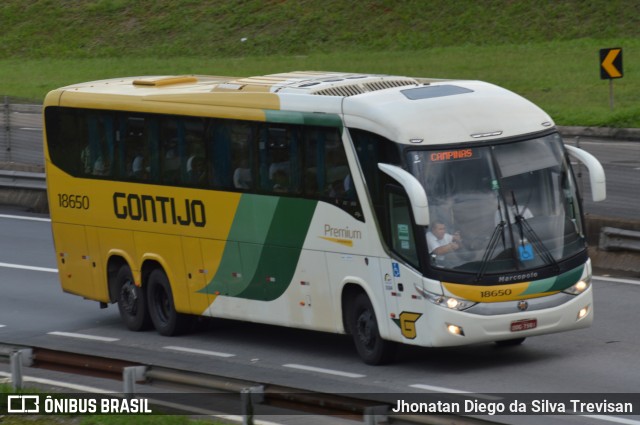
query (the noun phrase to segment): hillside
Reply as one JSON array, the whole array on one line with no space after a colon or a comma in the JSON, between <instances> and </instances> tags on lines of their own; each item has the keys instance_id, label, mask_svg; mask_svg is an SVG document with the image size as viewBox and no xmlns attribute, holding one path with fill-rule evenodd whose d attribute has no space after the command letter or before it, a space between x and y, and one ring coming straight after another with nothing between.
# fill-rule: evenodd
<instances>
[{"instance_id":1,"label":"hillside","mask_svg":"<svg viewBox=\"0 0 640 425\"><path fill-rule=\"evenodd\" d=\"M212 1L178 0L131 1L123 0L4 0L0 6L0 58L42 58L63 56L67 58L188 56L205 57L233 57L249 55L300 55L341 51L415 50L449 46L521 44L581 39L614 39L637 38L640 33L640 1L608 0L545 0L444 0L408 1L282 0Z\"/></svg>"}]
</instances>

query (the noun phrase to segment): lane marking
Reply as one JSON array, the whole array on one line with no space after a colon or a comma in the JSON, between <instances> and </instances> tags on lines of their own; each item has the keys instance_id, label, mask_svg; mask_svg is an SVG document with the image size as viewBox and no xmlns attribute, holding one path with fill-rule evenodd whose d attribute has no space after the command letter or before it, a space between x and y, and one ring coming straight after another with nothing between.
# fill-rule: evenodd
<instances>
[{"instance_id":1,"label":"lane marking","mask_svg":"<svg viewBox=\"0 0 640 425\"><path fill-rule=\"evenodd\" d=\"M282 366L285 367L303 370L334 375L352 378L362 378L367 376L365 375L341 371L330 369L320 368L316 367L297 364L286 364Z\"/></svg>"},{"instance_id":2,"label":"lane marking","mask_svg":"<svg viewBox=\"0 0 640 425\"><path fill-rule=\"evenodd\" d=\"M640 285L640 280L629 279L621 278L617 278L605 276L598 276L594 275L593 278L594 279L600 280L609 281L616 283L623 283L635 285Z\"/></svg>"},{"instance_id":3,"label":"lane marking","mask_svg":"<svg viewBox=\"0 0 640 425\"><path fill-rule=\"evenodd\" d=\"M631 419L600 415L577 415L587 418L617 423L629 425L640 425L640 421L635 420Z\"/></svg>"},{"instance_id":4,"label":"lane marking","mask_svg":"<svg viewBox=\"0 0 640 425\"><path fill-rule=\"evenodd\" d=\"M494 401L504 399L501 397L491 396L478 393L474 393L467 391L460 390L444 387L435 386L423 384L414 384L409 386L413 388L424 389L430 391L441 393L458 394L472 394L474 397Z\"/></svg>"},{"instance_id":5,"label":"lane marking","mask_svg":"<svg viewBox=\"0 0 640 425\"><path fill-rule=\"evenodd\" d=\"M224 357L226 358L235 356L235 354L224 353L220 352L205 350L189 348L185 347L175 346L165 346L164 349L191 353L211 356Z\"/></svg>"},{"instance_id":6,"label":"lane marking","mask_svg":"<svg viewBox=\"0 0 640 425\"><path fill-rule=\"evenodd\" d=\"M7 325L0 324L0 328L4 327Z\"/></svg>"},{"instance_id":7,"label":"lane marking","mask_svg":"<svg viewBox=\"0 0 640 425\"><path fill-rule=\"evenodd\" d=\"M93 340L107 342L114 342L119 340L119 338L114 338L97 336L84 334L66 332L56 331L48 332L48 335L68 337L82 339Z\"/></svg>"},{"instance_id":8,"label":"lane marking","mask_svg":"<svg viewBox=\"0 0 640 425\"><path fill-rule=\"evenodd\" d=\"M25 270L38 271L54 273L58 273L58 269L54 268L50 268L31 266L15 264L8 263L4 263L0 262L0 267L9 268L20 269Z\"/></svg>"},{"instance_id":9,"label":"lane marking","mask_svg":"<svg viewBox=\"0 0 640 425\"><path fill-rule=\"evenodd\" d=\"M49 222L52 220L49 218L42 218L36 217L22 216L14 215L0 214L0 218L14 219L27 220L34 221Z\"/></svg>"}]
</instances>

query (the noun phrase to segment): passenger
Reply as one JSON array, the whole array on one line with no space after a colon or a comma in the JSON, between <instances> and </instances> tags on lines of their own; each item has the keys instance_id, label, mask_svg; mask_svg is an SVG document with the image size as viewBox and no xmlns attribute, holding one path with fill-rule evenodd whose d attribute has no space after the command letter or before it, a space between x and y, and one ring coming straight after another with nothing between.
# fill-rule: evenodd
<instances>
[{"instance_id":1,"label":"passenger","mask_svg":"<svg viewBox=\"0 0 640 425\"><path fill-rule=\"evenodd\" d=\"M194 184L200 186L206 185L207 181L207 173L205 161L202 157L196 156L190 158L187 164L187 171L189 178L189 183Z\"/></svg>"},{"instance_id":2,"label":"passenger","mask_svg":"<svg viewBox=\"0 0 640 425\"><path fill-rule=\"evenodd\" d=\"M137 155L134 159L132 165L132 177L137 179L144 180L148 177L148 168L145 163L145 158L141 155Z\"/></svg>"},{"instance_id":3,"label":"passenger","mask_svg":"<svg viewBox=\"0 0 640 425\"><path fill-rule=\"evenodd\" d=\"M236 168L233 175L233 179L234 187L238 189L250 189L252 185L252 178L251 171L246 160L243 160L240 165L240 167Z\"/></svg>"}]
</instances>

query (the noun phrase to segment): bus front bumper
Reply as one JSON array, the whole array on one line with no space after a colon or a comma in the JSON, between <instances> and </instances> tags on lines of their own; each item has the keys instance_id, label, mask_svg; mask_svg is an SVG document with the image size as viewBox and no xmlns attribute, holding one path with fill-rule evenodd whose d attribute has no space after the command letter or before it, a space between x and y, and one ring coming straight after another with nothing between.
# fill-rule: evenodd
<instances>
[{"instance_id":1,"label":"bus front bumper","mask_svg":"<svg viewBox=\"0 0 640 425\"><path fill-rule=\"evenodd\" d=\"M576 296L570 296L569 300L557 306L532 310L527 310L503 314L497 309L497 314L490 314L492 306L488 303L483 305L482 314L473 314L473 308L466 311L457 311L430 304L426 315L430 319L416 322L417 338L411 341L402 341L406 343L435 347L456 346L496 341L508 340L585 328L590 326L594 320L592 286L583 293ZM545 302L541 298L534 302Z\"/></svg>"}]
</instances>

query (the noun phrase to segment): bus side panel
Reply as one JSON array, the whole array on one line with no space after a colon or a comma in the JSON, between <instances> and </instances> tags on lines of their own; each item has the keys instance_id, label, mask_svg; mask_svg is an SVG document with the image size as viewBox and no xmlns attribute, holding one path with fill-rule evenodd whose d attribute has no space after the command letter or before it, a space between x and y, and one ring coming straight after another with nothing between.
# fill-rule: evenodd
<instances>
[{"instance_id":1,"label":"bus side panel","mask_svg":"<svg viewBox=\"0 0 640 425\"><path fill-rule=\"evenodd\" d=\"M88 248L90 255L89 262L91 263L93 282L94 282L95 300L103 302L109 302L109 295L108 286L103 284L107 279L104 262L103 261L104 257L100 255L101 250L100 249L98 228L89 226L85 228Z\"/></svg>"},{"instance_id":2,"label":"bus side panel","mask_svg":"<svg viewBox=\"0 0 640 425\"><path fill-rule=\"evenodd\" d=\"M341 321L334 300L334 289L330 282L325 253L313 250L304 250L300 257L297 269L290 288L284 295L290 302L290 316L289 320L297 326L304 328L332 332L338 332L341 326Z\"/></svg>"},{"instance_id":3,"label":"bus side panel","mask_svg":"<svg viewBox=\"0 0 640 425\"><path fill-rule=\"evenodd\" d=\"M201 248L201 242L198 238L182 237L183 256L185 271L187 275L189 292L190 305L194 313L199 314L206 310L210 304L210 300L206 293L199 293L207 284L207 277L210 272L203 262L203 251Z\"/></svg>"},{"instance_id":4,"label":"bus side panel","mask_svg":"<svg viewBox=\"0 0 640 425\"><path fill-rule=\"evenodd\" d=\"M88 249L84 226L80 225L74 225L54 222L52 225L55 238L56 255L61 283L62 287L64 291L83 296L90 299L97 299L96 292L93 282L93 273L90 260L91 256Z\"/></svg>"},{"instance_id":5,"label":"bus side panel","mask_svg":"<svg viewBox=\"0 0 640 425\"><path fill-rule=\"evenodd\" d=\"M379 258L367 256L328 252L326 253L327 263L332 265L329 269L330 278L332 283L340 288L336 293L336 298L334 303L341 303L341 299L342 289L345 285L352 284L359 286L368 296L375 311L380 334L385 339L389 339L389 326L386 317L388 317L388 312L383 298L388 295L383 289ZM348 313L353 299L347 299L345 307L346 311L342 313Z\"/></svg>"},{"instance_id":6,"label":"bus side panel","mask_svg":"<svg viewBox=\"0 0 640 425\"><path fill-rule=\"evenodd\" d=\"M176 311L183 313L200 313L191 308L188 289L188 277L184 267L181 238L179 236L142 232L135 232L134 236L136 251L141 262L149 260L158 262L165 272L170 282L174 304Z\"/></svg>"},{"instance_id":7,"label":"bus side panel","mask_svg":"<svg viewBox=\"0 0 640 425\"><path fill-rule=\"evenodd\" d=\"M111 256L117 256L122 257L131 269L136 284L140 286L140 264L137 259L134 240L132 231L107 228L97 228L100 248L100 258L103 258L106 264ZM103 279L99 282L108 290L108 284L107 279Z\"/></svg>"}]
</instances>

